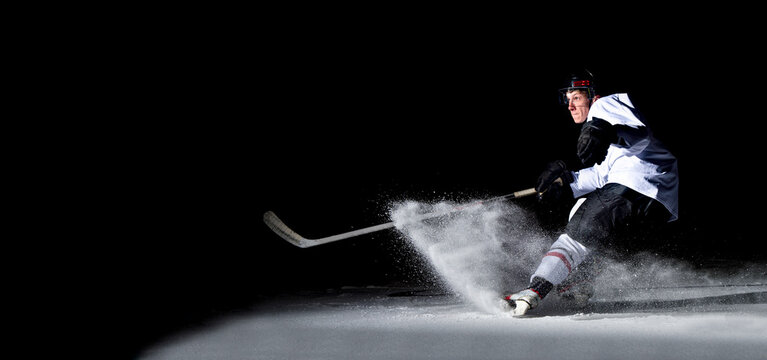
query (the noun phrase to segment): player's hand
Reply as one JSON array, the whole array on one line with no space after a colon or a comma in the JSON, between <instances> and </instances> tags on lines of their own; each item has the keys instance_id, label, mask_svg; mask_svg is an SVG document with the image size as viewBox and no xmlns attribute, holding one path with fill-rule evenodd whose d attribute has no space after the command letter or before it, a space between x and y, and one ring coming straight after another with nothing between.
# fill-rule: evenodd
<instances>
[{"instance_id":1,"label":"player's hand","mask_svg":"<svg viewBox=\"0 0 767 360\"><path fill-rule=\"evenodd\" d=\"M558 200L566 194L569 193L572 198L572 191L569 185L574 179L573 175L570 171L566 169L566 164L561 159L548 164L543 172L539 176L536 186L536 190L539 194L539 200L546 203ZM556 180L561 179L561 181Z\"/></svg>"},{"instance_id":2,"label":"player's hand","mask_svg":"<svg viewBox=\"0 0 767 360\"><path fill-rule=\"evenodd\" d=\"M602 119L596 118L592 118L592 120L584 123L577 144L577 154L579 158L585 166L592 166L595 164L600 164L606 157L609 145L617 142L617 136L615 128L608 122Z\"/></svg>"}]
</instances>

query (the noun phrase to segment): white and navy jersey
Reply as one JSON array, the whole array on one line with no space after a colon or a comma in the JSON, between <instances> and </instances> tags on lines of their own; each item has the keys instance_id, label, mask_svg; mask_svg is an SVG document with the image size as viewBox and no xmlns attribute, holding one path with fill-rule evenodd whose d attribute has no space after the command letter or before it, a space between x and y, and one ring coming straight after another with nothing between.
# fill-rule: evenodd
<instances>
[{"instance_id":1,"label":"white and navy jersey","mask_svg":"<svg viewBox=\"0 0 767 360\"><path fill-rule=\"evenodd\" d=\"M617 144L610 144L605 160L591 167L574 172L574 182L570 185L576 198L588 193L609 183L618 183L656 200L663 204L670 212L672 221L678 219L678 179L677 160L652 134L637 112L627 94L620 93L600 98L589 108L587 121L597 118L604 120L615 126L619 140Z\"/></svg>"}]
</instances>

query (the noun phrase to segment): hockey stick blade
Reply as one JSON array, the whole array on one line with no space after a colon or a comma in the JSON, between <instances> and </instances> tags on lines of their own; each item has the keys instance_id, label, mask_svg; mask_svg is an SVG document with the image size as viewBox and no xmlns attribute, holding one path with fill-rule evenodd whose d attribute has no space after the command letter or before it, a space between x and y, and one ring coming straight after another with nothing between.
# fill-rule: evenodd
<instances>
[{"instance_id":1,"label":"hockey stick blade","mask_svg":"<svg viewBox=\"0 0 767 360\"><path fill-rule=\"evenodd\" d=\"M394 223L390 222L348 232L323 238L315 239L307 239L292 230L271 211L267 211L263 217L265 224L274 232L285 240L294 245L301 248L306 248L324 244L345 239L394 227Z\"/></svg>"}]
</instances>

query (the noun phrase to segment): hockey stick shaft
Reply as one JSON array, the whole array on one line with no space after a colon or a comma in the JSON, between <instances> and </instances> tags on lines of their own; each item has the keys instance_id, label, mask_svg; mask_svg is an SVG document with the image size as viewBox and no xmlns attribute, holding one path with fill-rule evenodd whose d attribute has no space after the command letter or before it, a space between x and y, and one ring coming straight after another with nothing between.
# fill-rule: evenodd
<instances>
[{"instance_id":1,"label":"hockey stick shaft","mask_svg":"<svg viewBox=\"0 0 767 360\"><path fill-rule=\"evenodd\" d=\"M318 239L307 239L292 230L271 211L267 211L263 217L265 224L274 232L285 240L294 245L303 248L311 247L337 241L384 230L394 227L394 222L390 222L347 232ZM420 221L443 216L483 204L502 200L519 198L533 195L538 193L534 188L530 188L509 194L457 207L445 212L437 212L424 214L418 217L416 221Z\"/></svg>"}]
</instances>

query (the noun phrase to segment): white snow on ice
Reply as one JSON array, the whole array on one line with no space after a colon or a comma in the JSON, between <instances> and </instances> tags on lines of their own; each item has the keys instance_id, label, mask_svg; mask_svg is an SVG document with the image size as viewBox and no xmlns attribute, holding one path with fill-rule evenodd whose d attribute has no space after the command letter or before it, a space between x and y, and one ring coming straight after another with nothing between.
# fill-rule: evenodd
<instances>
[{"instance_id":1,"label":"white snow on ice","mask_svg":"<svg viewBox=\"0 0 767 360\"><path fill-rule=\"evenodd\" d=\"M551 295L527 317L515 318L499 310L498 300L503 293L526 286L530 274L551 242L524 211L510 204L498 203L472 207L451 216L416 222L419 214L453 209L457 204L429 204L406 202L396 205L391 214L396 227L422 257L423 265L433 267L443 288L424 289L381 287L331 289L325 292L278 296L257 305L250 312L236 314L205 327L180 333L145 351L140 358L149 360L242 359L548 359L764 359L767 352L767 264L744 264L742 269L700 272L684 262L642 254L630 263L612 263L598 281L597 293L590 308L583 310L569 308Z\"/></svg>"},{"instance_id":2,"label":"white snow on ice","mask_svg":"<svg viewBox=\"0 0 767 360\"><path fill-rule=\"evenodd\" d=\"M767 304L713 305L703 311L686 311L682 309L630 312L577 313L557 316L544 313L537 317L515 318L502 314L488 314L463 301L460 297L450 295L400 297L386 296L394 289L347 289L346 292L283 297L254 309L252 313L230 318L196 332L183 333L147 351L141 359L189 360L202 359L316 359L540 359L553 358L586 359L763 359L767 351ZM767 285L758 290L767 291Z\"/></svg>"}]
</instances>

